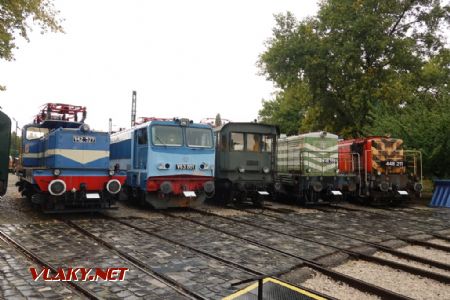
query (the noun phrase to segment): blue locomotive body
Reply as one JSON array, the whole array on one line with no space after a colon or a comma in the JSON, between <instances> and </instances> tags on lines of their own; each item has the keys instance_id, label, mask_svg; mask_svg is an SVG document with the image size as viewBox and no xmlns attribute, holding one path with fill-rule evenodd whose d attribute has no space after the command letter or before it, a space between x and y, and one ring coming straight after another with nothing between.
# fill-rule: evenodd
<instances>
[{"instance_id":1,"label":"blue locomotive body","mask_svg":"<svg viewBox=\"0 0 450 300\"><path fill-rule=\"evenodd\" d=\"M195 124L186 119L156 120L139 125L128 130L116 133L111 136L111 165L127 172L126 186L124 190L129 198L136 198L143 202L148 203L155 208L183 207L200 205L207 197L214 196L214 169L215 151L213 143L213 134L210 126L202 124Z\"/></svg>"},{"instance_id":2,"label":"blue locomotive body","mask_svg":"<svg viewBox=\"0 0 450 300\"><path fill-rule=\"evenodd\" d=\"M54 119L50 118L23 126L21 161L18 171L19 179L18 186L23 195L31 199L33 203L41 206L45 212L60 212L87 210L96 210L111 207L117 197L126 176L109 168L109 134L104 132L97 132L90 130L88 125L81 122Z\"/></svg>"}]
</instances>

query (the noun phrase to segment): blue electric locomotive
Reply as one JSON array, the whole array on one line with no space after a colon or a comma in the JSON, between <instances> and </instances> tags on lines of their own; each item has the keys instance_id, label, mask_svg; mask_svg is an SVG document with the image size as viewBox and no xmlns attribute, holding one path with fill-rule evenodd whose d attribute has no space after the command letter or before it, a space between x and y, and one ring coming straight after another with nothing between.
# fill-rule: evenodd
<instances>
[{"instance_id":1,"label":"blue electric locomotive","mask_svg":"<svg viewBox=\"0 0 450 300\"><path fill-rule=\"evenodd\" d=\"M19 191L46 212L93 211L111 207L118 196L126 177L125 173L120 174L117 170L109 169L109 133L92 131L84 121L86 114L86 107L50 103L45 105L32 124L24 125L22 133L22 147L18 172L19 180L17 184ZM82 115L79 121L79 114Z\"/></svg>"},{"instance_id":2,"label":"blue electric locomotive","mask_svg":"<svg viewBox=\"0 0 450 300\"><path fill-rule=\"evenodd\" d=\"M212 128L208 125L194 123L186 119L167 119L145 118L144 123L127 130L111 134L111 164L121 170L126 170L127 178L124 191L129 199L137 199L141 203L147 203L158 209L172 207L192 207L203 203L206 197L212 197L214 193L214 167L215 153Z\"/></svg>"}]
</instances>

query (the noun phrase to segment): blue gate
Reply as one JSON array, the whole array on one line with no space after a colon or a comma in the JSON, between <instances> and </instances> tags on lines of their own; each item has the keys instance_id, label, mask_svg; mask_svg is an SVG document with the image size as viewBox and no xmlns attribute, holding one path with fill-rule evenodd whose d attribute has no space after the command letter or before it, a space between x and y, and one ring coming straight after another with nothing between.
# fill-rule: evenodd
<instances>
[{"instance_id":1,"label":"blue gate","mask_svg":"<svg viewBox=\"0 0 450 300\"><path fill-rule=\"evenodd\" d=\"M435 189L430 204L431 207L446 207L450 208L450 180L436 180L434 181L435 185Z\"/></svg>"}]
</instances>

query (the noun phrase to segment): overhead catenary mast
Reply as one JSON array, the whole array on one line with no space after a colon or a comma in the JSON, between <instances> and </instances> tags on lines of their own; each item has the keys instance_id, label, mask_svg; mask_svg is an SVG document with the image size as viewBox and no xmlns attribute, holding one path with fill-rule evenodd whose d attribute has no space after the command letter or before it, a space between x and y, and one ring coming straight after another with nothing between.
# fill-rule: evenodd
<instances>
[{"instance_id":1,"label":"overhead catenary mast","mask_svg":"<svg viewBox=\"0 0 450 300\"><path fill-rule=\"evenodd\" d=\"M132 101L131 118L131 127L135 126L136 120L136 107L137 95L136 91L133 91L132 94Z\"/></svg>"}]
</instances>

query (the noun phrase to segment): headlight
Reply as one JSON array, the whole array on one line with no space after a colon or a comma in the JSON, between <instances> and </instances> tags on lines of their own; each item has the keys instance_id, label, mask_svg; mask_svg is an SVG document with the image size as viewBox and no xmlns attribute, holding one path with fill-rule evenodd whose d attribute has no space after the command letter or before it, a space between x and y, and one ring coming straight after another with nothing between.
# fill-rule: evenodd
<instances>
[{"instance_id":1,"label":"headlight","mask_svg":"<svg viewBox=\"0 0 450 300\"><path fill-rule=\"evenodd\" d=\"M80 126L80 130L83 132L87 132L91 129L90 128L88 124L83 124Z\"/></svg>"},{"instance_id":2,"label":"headlight","mask_svg":"<svg viewBox=\"0 0 450 300\"><path fill-rule=\"evenodd\" d=\"M422 184L420 183L415 183L414 186L414 191L419 192L421 192L423 188Z\"/></svg>"},{"instance_id":3,"label":"headlight","mask_svg":"<svg viewBox=\"0 0 450 300\"><path fill-rule=\"evenodd\" d=\"M311 171L310 167L309 169L308 167L306 170L307 173L310 173Z\"/></svg>"},{"instance_id":4,"label":"headlight","mask_svg":"<svg viewBox=\"0 0 450 300\"><path fill-rule=\"evenodd\" d=\"M389 183L385 181L384 181L380 183L379 186L380 190L384 192L387 192L389 189Z\"/></svg>"},{"instance_id":5,"label":"headlight","mask_svg":"<svg viewBox=\"0 0 450 300\"><path fill-rule=\"evenodd\" d=\"M109 175L112 176L113 176L115 172L113 171L115 170L109 170Z\"/></svg>"},{"instance_id":6,"label":"headlight","mask_svg":"<svg viewBox=\"0 0 450 300\"><path fill-rule=\"evenodd\" d=\"M377 171L377 175L380 176L381 175L381 171Z\"/></svg>"},{"instance_id":7,"label":"headlight","mask_svg":"<svg viewBox=\"0 0 450 300\"><path fill-rule=\"evenodd\" d=\"M120 192L121 188L121 186L120 182L116 179L111 179L113 180L109 180L106 186L107 191L112 194L116 194Z\"/></svg>"},{"instance_id":8,"label":"headlight","mask_svg":"<svg viewBox=\"0 0 450 300\"><path fill-rule=\"evenodd\" d=\"M240 173L244 173L245 172L245 168L241 167L239 167L238 170Z\"/></svg>"},{"instance_id":9,"label":"headlight","mask_svg":"<svg viewBox=\"0 0 450 300\"><path fill-rule=\"evenodd\" d=\"M172 184L168 181L164 181L160 186L160 190L165 194L167 194L171 193L173 189Z\"/></svg>"},{"instance_id":10,"label":"headlight","mask_svg":"<svg viewBox=\"0 0 450 300\"><path fill-rule=\"evenodd\" d=\"M207 194L211 194L213 193L215 189L214 182L212 181L208 181L203 184L204 189Z\"/></svg>"},{"instance_id":11,"label":"headlight","mask_svg":"<svg viewBox=\"0 0 450 300\"><path fill-rule=\"evenodd\" d=\"M160 170L166 170L170 168L170 164L168 163L160 163L157 168Z\"/></svg>"},{"instance_id":12,"label":"headlight","mask_svg":"<svg viewBox=\"0 0 450 300\"><path fill-rule=\"evenodd\" d=\"M53 171L53 175L55 176L59 176L61 173L62 172L58 169L54 169Z\"/></svg>"},{"instance_id":13,"label":"headlight","mask_svg":"<svg viewBox=\"0 0 450 300\"><path fill-rule=\"evenodd\" d=\"M201 170L205 170L209 169L209 165L206 163L202 163L201 165L200 163L200 168Z\"/></svg>"},{"instance_id":14,"label":"headlight","mask_svg":"<svg viewBox=\"0 0 450 300\"><path fill-rule=\"evenodd\" d=\"M314 181L312 184L312 187L315 192L321 192L323 188L323 187L322 183L318 181Z\"/></svg>"},{"instance_id":15,"label":"headlight","mask_svg":"<svg viewBox=\"0 0 450 300\"><path fill-rule=\"evenodd\" d=\"M270 171L271 170L267 167L264 167L263 170L264 173L268 174Z\"/></svg>"},{"instance_id":16,"label":"headlight","mask_svg":"<svg viewBox=\"0 0 450 300\"><path fill-rule=\"evenodd\" d=\"M66 185L64 181L59 179L56 179L51 181L48 187L49 193L54 196L59 196L65 193L66 189Z\"/></svg>"}]
</instances>

